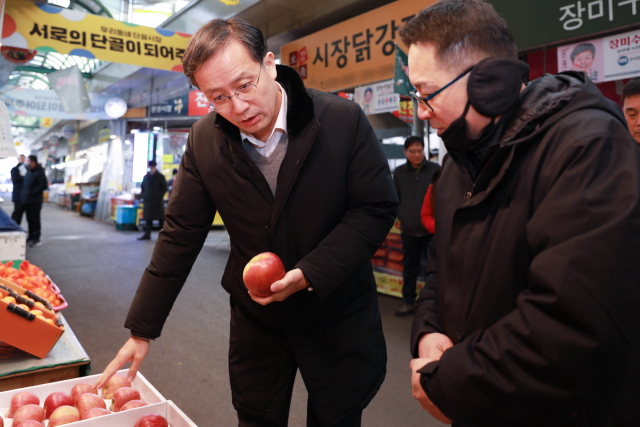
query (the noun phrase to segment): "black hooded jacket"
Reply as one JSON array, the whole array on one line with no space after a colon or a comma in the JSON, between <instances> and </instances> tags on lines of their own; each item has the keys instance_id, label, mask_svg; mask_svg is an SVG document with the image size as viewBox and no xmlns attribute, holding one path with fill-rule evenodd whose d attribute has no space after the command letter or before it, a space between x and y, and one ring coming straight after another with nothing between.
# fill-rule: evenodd
<instances>
[{"instance_id":1,"label":"black hooded jacket","mask_svg":"<svg viewBox=\"0 0 640 427\"><path fill-rule=\"evenodd\" d=\"M523 91L498 142L481 170L469 170L469 153L455 148L440 180L435 205L436 234L430 248L428 278L416 304L416 315L412 332L412 354L417 358L419 338L428 332L441 332L455 343L439 360L422 367L422 384L429 397L456 426L640 426L640 182L640 151L629 135L620 108L605 98L583 73L566 73L535 80Z\"/></svg>"},{"instance_id":2,"label":"black hooded jacket","mask_svg":"<svg viewBox=\"0 0 640 427\"><path fill-rule=\"evenodd\" d=\"M43 192L48 188L48 184L44 169L39 163L32 169L29 168L27 173L23 180L22 195L21 194L23 204L32 203L43 203Z\"/></svg>"}]
</instances>

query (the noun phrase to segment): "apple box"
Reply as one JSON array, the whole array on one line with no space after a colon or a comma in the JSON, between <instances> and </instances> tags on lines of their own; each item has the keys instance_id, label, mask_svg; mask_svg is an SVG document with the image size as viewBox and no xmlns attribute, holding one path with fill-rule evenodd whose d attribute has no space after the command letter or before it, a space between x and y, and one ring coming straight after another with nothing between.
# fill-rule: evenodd
<instances>
[{"instance_id":1,"label":"apple box","mask_svg":"<svg viewBox=\"0 0 640 427\"><path fill-rule=\"evenodd\" d=\"M39 358L44 358L54 346L64 331L54 312L47 309L34 307L34 303L29 300L24 299L25 290L15 285L5 287L6 283L0 281L0 316L0 340L10 345L20 349ZM53 320L55 324L50 323L38 317L29 311L22 308L18 305L25 305L32 309L39 309L45 318ZM17 301L15 303L1 300L9 295Z\"/></svg>"},{"instance_id":2,"label":"apple box","mask_svg":"<svg viewBox=\"0 0 640 427\"><path fill-rule=\"evenodd\" d=\"M177 408L167 409L165 404L166 400L149 382L139 371L131 386L140 392L141 398L148 406L128 410L74 423L73 426L84 427L97 427L132 426L138 418L152 412L162 415L171 413L173 417L182 414ZM29 392L36 395L40 400L40 406L44 405L45 398L54 392L64 392L70 395L72 389L76 384L83 383L94 384L102 374L96 374L72 379L2 392L0 392L0 416L5 420L5 426L11 426L12 420L5 417L8 411L12 397L19 392ZM169 421L171 427L196 427L194 423L189 424L181 423L173 424ZM129 370L125 369L116 373L125 377ZM127 424L126 420L136 415L138 415L131 424ZM105 404L108 409L111 405L111 399L105 399ZM151 410L149 408L161 408ZM188 418L184 417L189 422Z\"/></svg>"}]
</instances>

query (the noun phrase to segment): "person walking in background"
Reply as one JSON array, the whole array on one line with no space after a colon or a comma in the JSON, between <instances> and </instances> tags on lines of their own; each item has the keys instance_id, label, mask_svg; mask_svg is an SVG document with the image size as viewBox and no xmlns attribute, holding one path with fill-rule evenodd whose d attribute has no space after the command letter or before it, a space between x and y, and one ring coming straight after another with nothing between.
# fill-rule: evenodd
<instances>
[{"instance_id":1,"label":"person walking in background","mask_svg":"<svg viewBox=\"0 0 640 427\"><path fill-rule=\"evenodd\" d=\"M21 196L22 206L26 215L28 226L28 236L27 243L30 248L41 246L40 236L41 238L41 213L43 202L43 192L48 188L48 184L44 169L39 163L35 155L29 155L26 163L28 172L25 174Z\"/></svg>"},{"instance_id":2,"label":"person walking in background","mask_svg":"<svg viewBox=\"0 0 640 427\"><path fill-rule=\"evenodd\" d=\"M177 178L178 171L179 170L174 168L172 172L172 178L168 181L167 185L168 189L168 194L169 198L171 196L171 192L175 183L176 178Z\"/></svg>"},{"instance_id":3,"label":"person walking in background","mask_svg":"<svg viewBox=\"0 0 640 427\"><path fill-rule=\"evenodd\" d=\"M157 164L154 160L148 162L149 171L143 179L141 186L141 191L143 203L143 217L145 220L145 233L137 240L150 240L152 228L153 220L159 220L161 230L164 222L164 196L168 188L166 179L163 174L157 171Z\"/></svg>"},{"instance_id":4,"label":"person walking in background","mask_svg":"<svg viewBox=\"0 0 640 427\"><path fill-rule=\"evenodd\" d=\"M622 94L622 102L623 110L629 131L636 142L640 144L640 77L636 77L628 81L626 85L623 87Z\"/></svg>"},{"instance_id":5,"label":"person walking in background","mask_svg":"<svg viewBox=\"0 0 640 427\"><path fill-rule=\"evenodd\" d=\"M11 178L13 185L12 200L14 203L14 210L11 218L19 225L20 225L24 211L22 203L22 191L24 179L27 173L27 168L25 164L25 155L20 155L18 159L18 164L11 169Z\"/></svg>"},{"instance_id":6,"label":"person walking in background","mask_svg":"<svg viewBox=\"0 0 640 427\"><path fill-rule=\"evenodd\" d=\"M403 302L394 314L400 317L413 313L413 305L416 299L416 286L422 254L426 259L426 251L433 235L422 224L420 215L425 195L434 177L438 173L439 165L425 160L424 141L422 137L411 136L406 139L404 146L404 152L407 159L406 163L396 168L393 175L394 184L400 203L397 216L400 222L402 244L403 248Z\"/></svg>"}]
</instances>

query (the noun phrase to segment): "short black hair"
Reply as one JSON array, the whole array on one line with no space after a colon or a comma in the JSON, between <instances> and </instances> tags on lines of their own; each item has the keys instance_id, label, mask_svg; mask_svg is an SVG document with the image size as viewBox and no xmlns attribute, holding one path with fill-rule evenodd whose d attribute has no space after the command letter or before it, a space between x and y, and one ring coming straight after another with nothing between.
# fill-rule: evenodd
<instances>
[{"instance_id":1,"label":"short black hair","mask_svg":"<svg viewBox=\"0 0 640 427\"><path fill-rule=\"evenodd\" d=\"M189 79L192 86L198 87L195 78L195 74L203 64L225 46L230 39L235 39L243 44L254 61L261 64L267 53L264 37L260 29L240 19L234 18L226 19L218 18L210 21L193 34L183 55L182 60L184 72Z\"/></svg>"},{"instance_id":2,"label":"short black hair","mask_svg":"<svg viewBox=\"0 0 640 427\"><path fill-rule=\"evenodd\" d=\"M177 175L178 171L179 170L174 168L172 172L173 175Z\"/></svg>"},{"instance_id":3,"label":"short black hair","mask_svg":"<svg viewBox=\"0 0 640 427\"><path fill-rule=\"evenodd\" d=\"M622 90L622 103L624 104L625 99L632 97L640 96L640 77L636 77L629 80L624 86Z\"/></svg>"},{"instance_id":4,"label":"short black hair","mask_svg":"<svg viewBox=\"0 0 640 427\"><path fill-rule=\"evenodd\" d=\"M579 54L586 51L590 51L592 55L593 58L595 58L596 50L594 45L590 43L581 43L575 47L571 54L571 61L573 62L575 57Z\"/></svg>"},{"instance_id":5,"label":"short black hair","mask_svg":"<svg viewBox=\"0 0 640 427\"><path fill-rule=\"evenodd\" d=\"M424 142L424 138L423 138L416 136L410 136L405 140L404 145L404 149L407 150L412 145L416 143L420 144L424 149L425 144Z\"/></svg>"},{"instance_id":6,"label":"short black hair","mask_svg":"<svg viewBox=\"0 0 640 427\"><path fill-rule=\"evenodd\" d=\"M156 167L157 165L156 161L152 160L148 162L148 166L151 167L151 166Z\"/></svg>"},{"instance_id":7,"label":"short black hair","mask_svg":"<svg viewBox=\"0 0 640 427\"><path fill-rule=\"evenodd\" d=\"M447 66L462 70L478 60L488 57L510 57L517 58L517 49L510 30L505 20L497 13L492 5L482 0L440 0L420 12L400 29L399 34L403 43L408 47L414 44L429 43L435 44L437 59Z\"/></svg>"},{"instance_id":8,"label":"short black hair","mask_svg":"<svg viewBox=\"0 0 640 427\"><path fill-rule=\"evenodd\" d=\"M37 156L33 155L29 155L28 158L31 163L38 163L38 161Z\"/></svg>"}]
</instances>

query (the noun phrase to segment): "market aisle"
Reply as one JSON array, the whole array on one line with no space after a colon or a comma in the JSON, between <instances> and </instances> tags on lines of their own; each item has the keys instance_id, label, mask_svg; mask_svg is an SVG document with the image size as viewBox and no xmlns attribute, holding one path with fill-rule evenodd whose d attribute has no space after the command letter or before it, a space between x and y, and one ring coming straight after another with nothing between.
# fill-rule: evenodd
<instances>
[{"instance_id":1,"label":"market aisle","mask_svg":"<svg viewBox=\"0 0 640 427\"><path fill-rule=\"evenodd\" d=\"M45 204L42 214L43 227L43 246L27 250L27 258L45 270L60 287L69 304L63 313L92 361L92 374L101 372L128 337L128 331L122 326L143 270L151 258L154 242L140 242L135 239L141 233L116 231L113 226L85 218L52 204ZM200 427L238 425L231 403L227 366L229 322L228 294L219 285L230 248L228 234L221 230L212 230L184 288L177 301L160 338L152 344L150 352L140 370L166 398L172 400ZM418 403L411 397L408 342L411 318L396 318L393 314L399 300L381 295L379 299L389 357L387 377L378 395L364 412L363 426L387 427L392 426L442 426L421 410ZM290 427L303 427L306 419L306 390L298 377L293 397ZM2 208L11 215L12 203L4 201Z\"/></svg>"}]
</instances>

